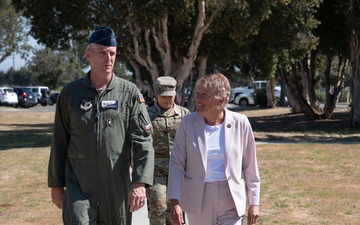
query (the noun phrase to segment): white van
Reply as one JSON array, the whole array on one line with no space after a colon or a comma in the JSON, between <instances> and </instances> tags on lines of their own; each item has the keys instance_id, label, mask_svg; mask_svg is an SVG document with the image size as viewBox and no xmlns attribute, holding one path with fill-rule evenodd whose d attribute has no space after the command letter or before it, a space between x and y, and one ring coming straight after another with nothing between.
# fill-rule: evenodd
<instances>
[{"instance_id":1,"label":"white van","mask_svg":"<svg viewBox=\"0 0 360 225\"><path fill-rule=\"evenodd\" d=\"M34 93L36 94L38 101L38 103L40 103L42 94L43 93L47 91L49 93L50 91L48 87L46 86L27 86L27 88L31 88Z\"/></svg>"}]
</instances>

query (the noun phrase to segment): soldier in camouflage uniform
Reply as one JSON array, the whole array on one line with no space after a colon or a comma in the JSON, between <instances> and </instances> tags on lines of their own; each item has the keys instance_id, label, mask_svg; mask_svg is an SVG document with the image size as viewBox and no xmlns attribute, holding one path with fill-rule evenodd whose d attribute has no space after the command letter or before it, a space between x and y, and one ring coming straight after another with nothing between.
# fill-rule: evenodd
<instances>
[{"instance_id":1,"label":"soldier in camouflage uniform","mask_svg":"<svg viewBox=\"0 0 360 225\"><path fill-rule=\"evenodd\" d=\"M150 220L150 225L171 225L170 216L170 208L166 200L166 195L170 153L177 128L183 116L190 113L188 109L175 104L176 90L175 91L177 81L173 78L168 76L157 77L154 83L154 89L156 96L156 103L148 109L148 112L153 125L154 134L153 139L155 154L155 159L154 182L153 186L147 189L148 207L148 216Z\"/></svg>"}]
</instances>

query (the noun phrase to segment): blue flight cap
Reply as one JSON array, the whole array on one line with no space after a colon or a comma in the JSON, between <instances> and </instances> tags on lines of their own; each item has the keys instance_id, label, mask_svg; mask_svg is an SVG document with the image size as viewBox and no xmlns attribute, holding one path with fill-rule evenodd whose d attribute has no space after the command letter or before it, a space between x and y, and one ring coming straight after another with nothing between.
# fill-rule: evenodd
<instances>
[{"instance_id":1,"label":"blue flight cap","mask_svg":"<svg viewBox=\"0 0 360 225\"><path fill-rule=\"evenodd\" d=\"M111 28L107 26L102 26L97 28L96 28L94 32L91 35L89 39L88 44L94 43L99 44L106 46L117 46L116 36Z\"/></svg>"}]
</instances>

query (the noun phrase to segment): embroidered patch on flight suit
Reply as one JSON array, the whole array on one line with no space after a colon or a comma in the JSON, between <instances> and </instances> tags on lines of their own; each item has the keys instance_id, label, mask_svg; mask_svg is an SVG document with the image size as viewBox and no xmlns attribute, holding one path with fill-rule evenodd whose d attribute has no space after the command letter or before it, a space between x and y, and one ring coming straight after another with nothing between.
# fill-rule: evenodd
<instances>
[{"instance_id":1,"label":"embroidered patch on flight suit","mask_svg":"<svg viewBox=\"0 0 360 225\"><path fill-rule=\"evenodd\" d=\"M148 124L147 124L145 128L147 131L151 130L152 129L152 125Z\"/></svg>"},{"instance_id":2,"label":"embroidered patch on flight suit","mask_svg":"<svg viewBox=\"0 0 360 225\"><path fill-rule=\"evenodd\" d=\"M138 100L140 103L144 103L145 101L144 97L143 96L140 92L138 95Z\"/></svg>"},{"instance_id":3,"label":"embroidered patch on flight suit","mask_svg":"<svg viewBox=\"0 0 360 225\"><path fill-rule=\"evenodd\" d=\"M118 101L116 100L109 100L105 101L101 101L101 108L107 109L105 108L117 109L118 107Z\"/></svg>"},{"instance_id":4,"label":"embroidered patch on flight suit","mask_svg":"<svg viewBox=\"0 0 360 225\"><path fill-rule=\"evenodd\" d=\"M84 111L88 111L89 110L93 107L93 103L91 99L82 99L80 105L80 109Z\"/></svg>"}]
</instances>

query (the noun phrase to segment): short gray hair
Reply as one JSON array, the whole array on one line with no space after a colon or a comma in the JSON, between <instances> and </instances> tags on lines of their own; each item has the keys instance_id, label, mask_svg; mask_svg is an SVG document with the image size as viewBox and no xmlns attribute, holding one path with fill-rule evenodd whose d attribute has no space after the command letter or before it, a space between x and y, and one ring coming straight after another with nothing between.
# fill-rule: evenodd
<instances>
[{"instance_id":1,"label":"short gray hair","mask_svg":"<svg viewBox=\"0 0 360 225\"><path fill-rule=\"evenodd\" d=\"M225 100L222 106L223 108L227 105L229 96L230 94L230 84L228 80L223 74L219 73L212 73L206 75L202 77L196 82L195 87L197 87L201 85L210 90L214 93L216 98L220 99L225 96Z\"/></svg>"}]
</instances>

